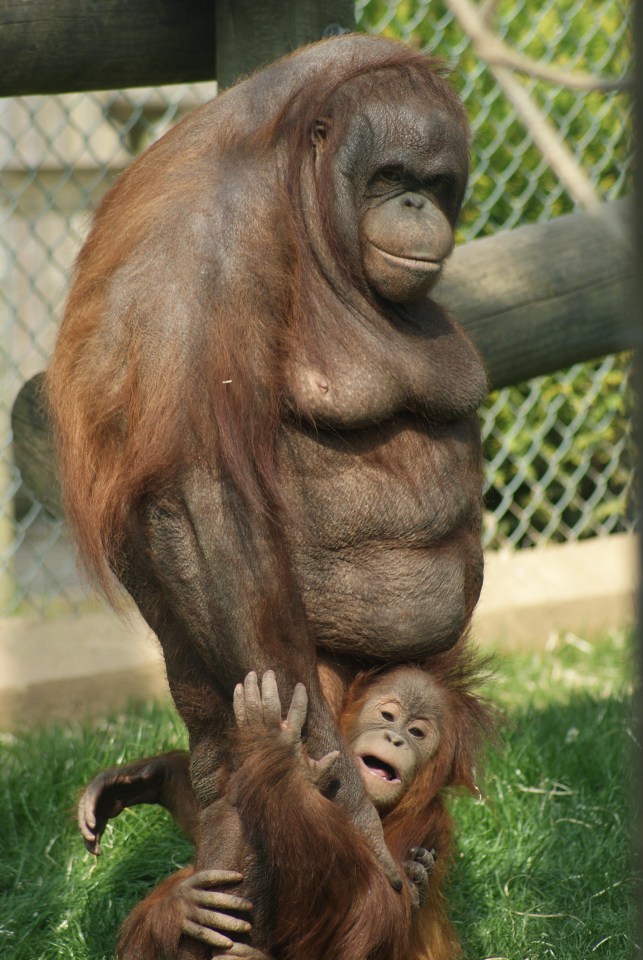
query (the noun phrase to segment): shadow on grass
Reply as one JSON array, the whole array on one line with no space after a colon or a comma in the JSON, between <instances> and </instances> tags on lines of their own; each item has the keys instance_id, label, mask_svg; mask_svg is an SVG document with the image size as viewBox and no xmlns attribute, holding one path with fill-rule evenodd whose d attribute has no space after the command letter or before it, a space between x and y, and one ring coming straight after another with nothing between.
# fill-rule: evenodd
<instances>
[{"instance_id":1,"label":"shadow on grass","mask_svg":"<svg viewBox=\"0 0 643 960\"><path fill-rule=\"evenodd\" d=\"M484 958L580 960L622 960L632 954L633 906L629 827L631 751L630 706L627 700L574 695L565 703L514 711L504 746L490 759L486 781L487 804L477 804L466 798L453 799L458 835L456 866L449 893L451 912L470 960ZM69 811L80 788L101 767L115 762L115 743L129 737L128 759L172 745L150 723L141 735L141 718L133 712L109 742L82 731L41 731L1 743L0 798L3 828L0 858L0 942L6 943L12 960L106 960L112 956L118 928L130 909L161 879L191 859L191 849L161 810L147 807L125 812L111 827L103 845L105 853L96 862L85 852Z\"/></svg>"}]
</instances>

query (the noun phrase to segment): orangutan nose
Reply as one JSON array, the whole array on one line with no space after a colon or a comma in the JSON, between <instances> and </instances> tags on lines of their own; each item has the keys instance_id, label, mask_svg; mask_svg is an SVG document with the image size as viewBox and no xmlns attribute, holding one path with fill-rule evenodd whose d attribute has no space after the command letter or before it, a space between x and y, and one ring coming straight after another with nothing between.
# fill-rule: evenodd
<instances>
[{"instance_id":1,"label":"orangutan nose","mask_svg":"<svg viewBox=\"0 0 643 960\"><path fill-rule=\"evenodd\" d=\"M387 730L384 734L385 738L389 741L395 746L404 746L404 739L393 731Z\"/></svg>"}]
</instances>

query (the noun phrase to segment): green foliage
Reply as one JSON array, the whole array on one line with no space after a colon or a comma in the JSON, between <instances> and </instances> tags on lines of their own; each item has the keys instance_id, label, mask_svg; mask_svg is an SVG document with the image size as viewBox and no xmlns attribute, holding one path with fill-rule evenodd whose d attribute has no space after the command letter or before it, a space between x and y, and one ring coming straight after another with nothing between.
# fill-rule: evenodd
<instances>
[{"instance_id":1,"label":"green foliage","mask_svg":"<svg viewBox=\"0 0 643 960\"><path fill-rule=\"evenodd\" d=\"M109 721L84 728L38 730L17 737L7 734L0 738L0 807L4 833L0 847L0 955L19 960L105 960L112 957L118 925L132 907L163 877L190 860L191 848L159 808L143 808L139 817L126 810L105 838L103 855L96 860L85 851L75 823L75 803L81 789L99 769L182 744L186 738L172 708L150 705Z\"/></svg>"},{"instance_id":2,"label":"green foliage","mask_svg":"<svg viewBox=\"0 0 643 960\"><path fill-rule=\"evenodd\" d=\"M483 414L488 483L485 501L489 518L499 517L494 528L488 530L488 546L500 546L508 540L515 546L529 546L544 539L556 542L625 530L632 521L633 504L629 502L633 452L630 437L631 389L629 383L631 357L625 353L611 360L584 364L553 377L543 377L492 395Z\"/></svg>"}]
</instances>

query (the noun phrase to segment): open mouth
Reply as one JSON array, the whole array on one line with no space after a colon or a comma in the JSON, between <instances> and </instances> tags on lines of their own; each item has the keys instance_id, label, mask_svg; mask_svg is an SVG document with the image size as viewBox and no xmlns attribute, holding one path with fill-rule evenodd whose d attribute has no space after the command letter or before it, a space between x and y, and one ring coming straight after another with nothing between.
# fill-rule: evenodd
<instances>
[{"instance_id":1,"label":"open mouth","mask_svg":"<svg viewBox=\"0 0 643 960\"><path fill-rule=\"evenodd\" d=\"M401 782L397 771L392 765L373 755L358 756L359 763L372 775L385 782L396 784Z\"/></svg>"}]
</instances>

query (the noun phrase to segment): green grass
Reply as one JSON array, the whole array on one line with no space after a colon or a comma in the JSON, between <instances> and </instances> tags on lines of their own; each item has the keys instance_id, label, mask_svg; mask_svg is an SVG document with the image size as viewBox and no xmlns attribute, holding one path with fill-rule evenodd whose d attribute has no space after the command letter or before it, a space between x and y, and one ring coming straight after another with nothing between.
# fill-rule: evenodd
<instances>
[{"instance_id":1,"label":"green grass","mask_svg":"<svg viewBox=\"0 0 643 960\"><path fill-rule=\"evenodd\" d=\"M487 765L484 805L461 797L454 801L459 840L456 867L449 895L453 915L471 960L491 957L512 960L622 960L632 955L634 882L630 859L630 772L632 768L631 691L628 640L621 632L591 644L572 636L554 642L543 654L500 656L490 692L507 713L508 723L500 746ZM99 768L177 745L185 737L170 707L148 706L99 725L2 736L0 746L0 956L20 960L100 960L111 957L118 925L127 912L158 880L190 859L190 848L161 811L149 807L125 812L108 831L98 862L85 853L74 824L73 811L78 790Z\"/></svg>"},{"instance_id":2,"label":"green grass","mask_svg":"<svg viewBox=\"0 0 643 960\"><path fill-rule=\"evenodd\" d=\"M498 675L491 691L507 712L508 725L501 749L489 760L485 785L486 803L476 805L459 798L454 808L459 829L459 853L451 893L452 914L470 958L585 960L623 960L634 955L635 887L630 851L634 746L631 709L631 672L627 639L621 632L591 645L574 635L552 642L544 653L499 658Z\"/></svg>"}]
</instances>

